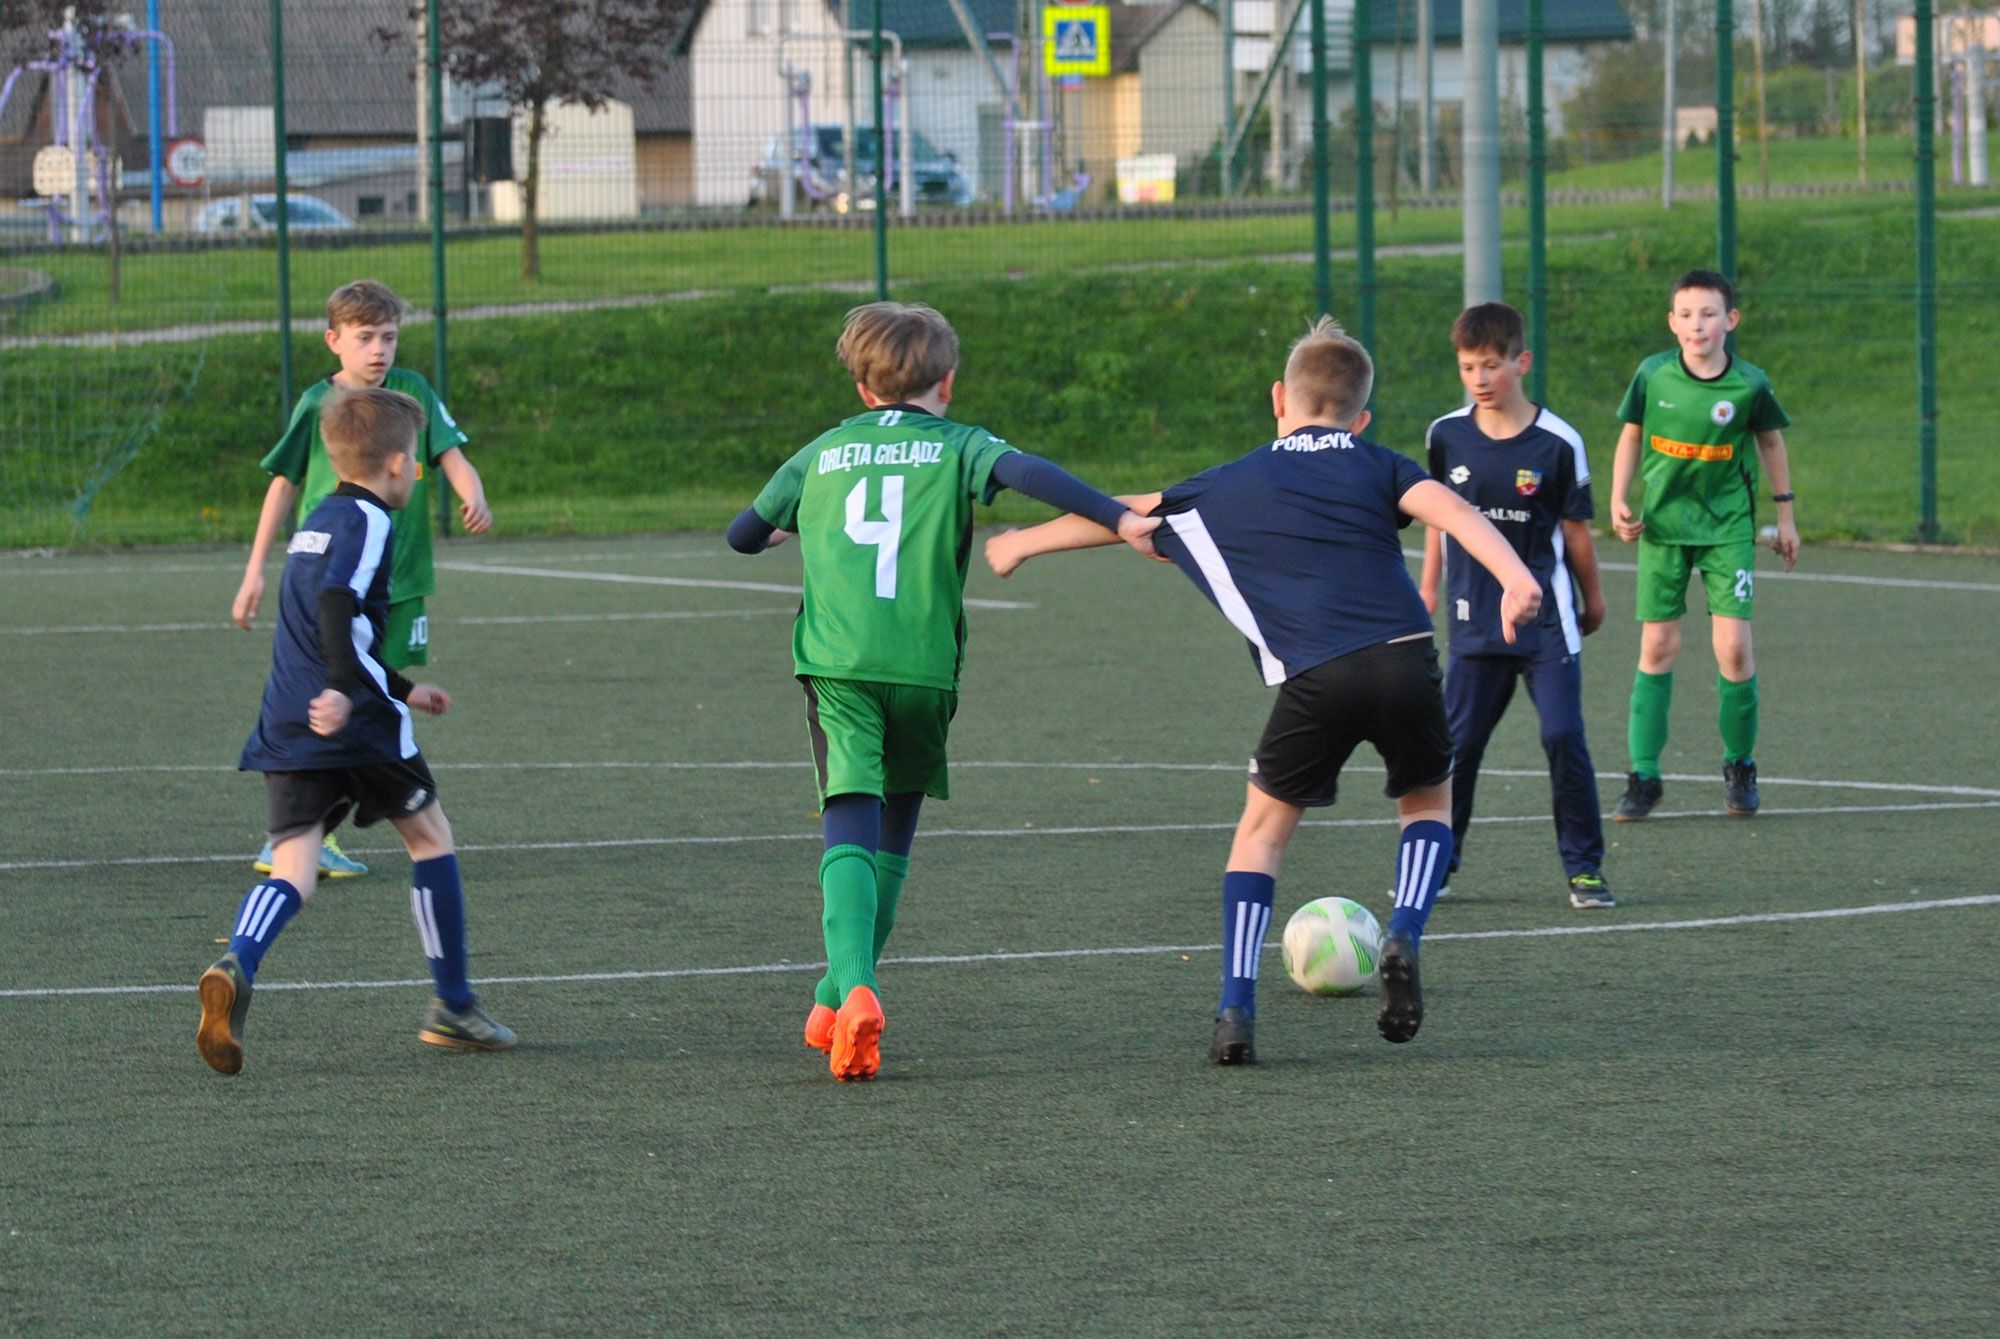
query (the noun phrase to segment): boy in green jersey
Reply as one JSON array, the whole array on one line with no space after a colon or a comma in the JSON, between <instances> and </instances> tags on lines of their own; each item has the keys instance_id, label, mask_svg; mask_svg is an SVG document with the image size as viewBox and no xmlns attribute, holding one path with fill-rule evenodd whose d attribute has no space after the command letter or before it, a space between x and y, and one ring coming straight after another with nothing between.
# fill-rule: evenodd
<instances>
[{"instance_id":1,"label":"boy in green jersey","mask_svg":"<svg viewBox=\"0 0 2000 1339\"><path fill-rule=\"evenodd\" d=\"M339 483L320 435L320 409L333 390L384 387L410 395L425 409L427 426L417 445L415 490L395 523L392 544L389 609L381 660L396 672L427 664L428 628L424 601L435 589L428 497L429 466L443 472L459 499L461 517L468 533L486 532L492 521L479 475L461 450L467 439L423 375L394 365L399 329L408 309L398 295L378 281L360 280L337 288L328 298L326 344L340 363L338 372L308 388L299 398L286 433L260 463L271 477L245 573L233 603L233 621L248 631L263 602L265 562L288 519L301 522ZM331 879L366 874L368 867L343 855L329 833L322 850L321 873ZM271 850L268 843L254 864L258 872L271 873Z\"/></svg>"},{"instance_id":2,"label":"boy in green jersey","mask_svg":"<svg viewBox=\"0 0 2000 1339\"><path fill-rule=\"evenodd\" d=\"M1614 457L1612 519L1617 538L1640 545L1635 613L1642 624L1641 652L1627 722L1631 771L1613 821L1645 819L1663 796L1661 757L1667 735L1674 666L1681 648L1687 584L1694 570L1702 573L1718 670L1719 719L1724 755L1725 808L1734 816L1753 816L1759 805L1755 758L1759 708L1751 632L1759 462L1772 490L1777 522L1772 548L1791 570L1800 550L1783 428L1790 424L1763 371L1733 357L1725 341L1741 320L1731 283L1713 270L1691 270L1674 284L1668 322L1680 345L1642 362L1619 411L1625 424ZM1643 482L1643 517L1630 500L1635 477Z\"/></svg>"},{"instance_id":3,"label":"boy in green jersey","mask_svg":"<svg viewBox=\"0 0 2000 1339\"><path fill-rule=\"evenodd\" d=\"M1149 556L1157 520L1141 517L1045 460L1020 452L984 429L948 420L958 358L957 334L941 315L928 307L879 301L850 311L836 350L867 410L817 437L779 468L752 505L729 526L728 543L739 552L757 553L796 533L802 551L803 599L793 632L794 668L803 688L826 847L818 866L828 967L805 1025L805 1044L826 1054L836 1080L871 1080L879 1070L883 1015L874 968L893 925L923 798L948 798L946 739L956 703L966 635L963 599L975 502L986 504L1005 486L1090 519Z\"/></svg>"}]
</instances>

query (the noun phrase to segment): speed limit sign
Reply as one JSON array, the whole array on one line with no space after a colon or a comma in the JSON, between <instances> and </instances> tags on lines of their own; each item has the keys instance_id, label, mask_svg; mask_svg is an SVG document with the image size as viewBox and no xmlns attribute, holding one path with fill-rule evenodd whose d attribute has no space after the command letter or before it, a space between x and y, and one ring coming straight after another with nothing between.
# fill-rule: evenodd
<instances>
[{"instance_id":1,"label":"speed limit sign","mask_svg":"<svg viewBox=\"0 0 2000 1339\"><path fill-rule=\"evenodd\" d=\"M165 159L165 165L168 176L176 185L187 188L199 187L206 178L206 146L200 138L190 136L176 139L168 147Z\"/></svg>"}]
</instances>

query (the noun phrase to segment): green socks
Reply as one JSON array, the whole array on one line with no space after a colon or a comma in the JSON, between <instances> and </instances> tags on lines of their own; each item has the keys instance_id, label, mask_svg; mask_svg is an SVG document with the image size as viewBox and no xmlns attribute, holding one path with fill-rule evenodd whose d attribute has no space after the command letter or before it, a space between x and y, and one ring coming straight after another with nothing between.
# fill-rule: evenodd
<instances>
[{"instance_id":1,"label":"green socks","mask_svg":"<svg viewBox=\"0 0 2000 1339\"><path fill-rule=\"evenodd\" d=\"M875 884L871 964L879 960L883 948L893 929L900 895L909 867L909 857L888 852L877 852L873 858ZM815 990L815 1002L838 1010L844 999L844 993L831 970L818 981ZM833 885L827 882L828 870L836 851L857 857L864 854L859 847L845 846L827 852L821 867L821 881L829 919L833 914ZM829 963L835 962L832 921L825 922ZM874 984L872 970L865 981L852 981L848 984Z\"/></svg>"},{"instance_id":2,"label":"green socks","mask_svg":"<svg viewBox=\"0 0 2000 1339\"><path fill-rule=\"evenodd\" d=\"M1759 695L1755 675L1744 681L1734 682L1718 676L1719 728L1724 747L1724 763L1738 763L1753 759L1758 735L1759 715Z\"/></svg>"},{"instance_id":3,"label":"green socks","mask_svg":"<svg viewBox=\"0 0 2000 1339\"><path fill-rule=\"evenodd\" d=\"M1662 774L1660 759L1667 737L1674 678L1671 673L1653 674L1641 670L1636 672L1630 703L1628 723L1628 745L1632 771L1645 778L1657 780Z\"/></svg>"},{"instance_id":4,"label":"green socks","mask_svg":"<svg viewBox=\"0 0 2000 1339\"><path fill-rule=\"evenodd\" d=\"M876 987L873 947L877 909L876 861L874 853L859 846L843 845L826 850L820 865L820 879L823 895L823 931L829 966L827 971L837 997L830 1003L837 1008L848 992L858 986Z\"/></svg>"},{"instance_id":5,"label":"green socks","mask_svg":"<svg viewBox=\"0 0 2000 1339\"><path fill-rule=\"evenodd\" d=\"M874 960L879 962L884 947L894 927L900 894L909 869L909 856L879 851L875 854L877 894L873 944Z\"/></svg>"}]
</instances>

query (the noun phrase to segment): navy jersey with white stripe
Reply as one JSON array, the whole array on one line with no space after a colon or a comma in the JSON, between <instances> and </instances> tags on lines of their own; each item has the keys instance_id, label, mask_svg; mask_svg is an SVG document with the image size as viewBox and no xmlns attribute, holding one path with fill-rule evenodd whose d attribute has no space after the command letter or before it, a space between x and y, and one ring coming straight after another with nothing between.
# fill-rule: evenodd
<instances>
[{"instance_id":1,"label":"navy jersey with white stripe","mask_svg":"<svg viewBox=\"0 0 2000 1339\"><path fill-rule=\"evenodd\" d=\"M1540 583L1545 596L1537 623L1517 629L1517 641L1509 645L1502 634L1502 586L1486 569L1442 535L1446 566L1446 613L1453 655L1491 655L1533 660L1554 659L1580 651L1579 602L1565 559L1563 520L1587 520L1593 516L1589 467L1582 437L1569 423L1542 407L1530 425L1514 437L1497 441L1478 429L1470 406L1434 421L1427 435L1430 474L1479 510L1507 540Z\"/></svg>"},{"instance_id":2,"label":"navy jersey with white stripe","mask_svg":"<svg viewBox=\"0 0 2000 1339\"><path fill-rule=\"evenodd\" d=\"M391 696L380 650L388 605L392 524L390 514L371 493L344 483L309 514L291 540L283 574L272 664L258 723L243 748L239 768L267 772L323 770L410 758L417 753L408 707ZM347 726L328 739L313 733L308 723L309 702L328 686L329 671L321 649L318 604L322 590L343 588L352 592L362 608L344 632L351 639L365 680L351 696L352 708Z\"/></svg>"},{"instance_id":3,"label":"navy jersey with white stripe","mask_svg":"<svg viewBox=\"0 0 2000 1339\"><path fill-rule=\"evenodd\" d=\"M1176 563L1244 636L1265 683L1275 685L1300 672L1365 647L1432 631L1432 623L1405 565L1399 531L1411 521L1399 505L1404 493L1427 477L1419 464L1393 451L1332 428L1306 428L1167 489L1155 513L1165 519L1154 538L1158 550Z\"/></svg>"}]
</instances>

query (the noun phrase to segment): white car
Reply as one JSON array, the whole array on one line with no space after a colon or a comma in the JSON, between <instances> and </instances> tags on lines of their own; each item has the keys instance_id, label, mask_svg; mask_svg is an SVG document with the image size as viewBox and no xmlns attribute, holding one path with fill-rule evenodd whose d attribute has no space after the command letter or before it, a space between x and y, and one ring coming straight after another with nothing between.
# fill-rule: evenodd
<instances>
[{"instance_id":1,"label":"white car","mask_svg":"<svg viewBox=\"0 0 2000 1339\"><path fill-rule=\"evenodd\" d=\"M232 196L214 199L194 215L194 231L205 233L249 231L258 232L274 230L277 225L277 197L273 192L250 196L250 216L247 229L243 217L243 196ZM289 230L302 231L354 229L356 225L353 219L315 196L292 193L287 195L287 222Z\"/></svg>"}]
</instances>

